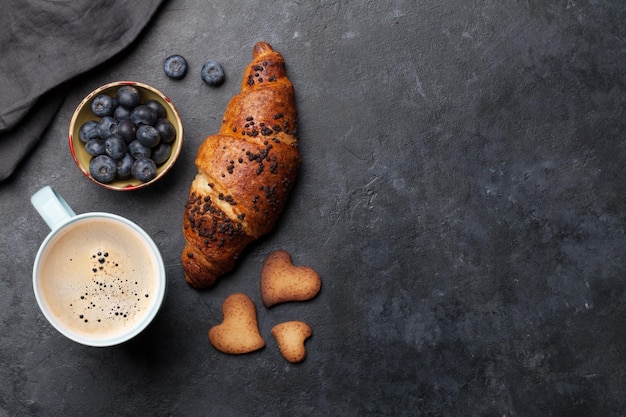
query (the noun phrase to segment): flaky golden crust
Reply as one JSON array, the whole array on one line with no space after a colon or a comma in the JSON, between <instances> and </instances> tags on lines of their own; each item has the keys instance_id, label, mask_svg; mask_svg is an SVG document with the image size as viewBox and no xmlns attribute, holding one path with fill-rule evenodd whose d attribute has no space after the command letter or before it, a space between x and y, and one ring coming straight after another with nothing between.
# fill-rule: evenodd
<instances>
[{"instance_id":1,"label":"flaky golden crust","mask_svg":"<svg viewBox=\"0 0 626 417\"><path fill-rule=\"evenodd\" d=\"M254 58L245 70L240 93L232 98L225 111L222 125L219 133L206 138L199 148L195 163L199 171L191 185L184 212L183 231L187 243L183 251L182 262L187 282L195 288L211 287L220 276L231 270L247 245L272 229L283 209L290 191L295 181L301 160L297 142L297 114L293 87L286 75L283 57L264 41L254 46Z\"/></svg>"}]
</instances>

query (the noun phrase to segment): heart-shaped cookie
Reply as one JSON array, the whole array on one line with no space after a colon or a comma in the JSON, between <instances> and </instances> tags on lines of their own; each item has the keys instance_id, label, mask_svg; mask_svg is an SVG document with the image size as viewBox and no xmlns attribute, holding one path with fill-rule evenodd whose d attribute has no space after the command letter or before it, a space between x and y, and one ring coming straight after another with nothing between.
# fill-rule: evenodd
<instances>
[{"instance_id":1,"label":"heart-shaped cookie","mask_svg":"<svg viewBox=\"0 0 626 417\"><path fill-rule=\"evenodd\" d=\"M242 293L234 293L225 299L222 309L223 315L223 322L215 326L209 330L208 337L212 345L221 352L232 354L239 354L248 353L265 347L265 342L259 331L254 302L250 297Z\"/></svg>"},{"instance_id":2,"label":"heart-shaped cookie","mask_svg":"<svg viewBox=\"0 0 626 417\"><path fill-rule=\"evenodd\" d=\"M321 286L321 279L318 273L311 268L303 266L293 266L291 256L286 251L280 250L271 253L264 263L261 273L260 287L263 304L268 308L280 303L295 301L305 301L313 298L319 293Z\"/></svg>"},{"instance_id":3,"label":"heart-shaped cookie","mask_svg":"<svg viewBox=\"0 0 626 417\"><path fill-rule=\"evenodd\" d=\"M312 335L312 330L309 325L301 321L289 321L274 326L271 331L277 342L280 351L285 358L287 360L292 363L302 362L306 356L306 349L304 343L306 339Z\"/></svg>"}]
</instances>

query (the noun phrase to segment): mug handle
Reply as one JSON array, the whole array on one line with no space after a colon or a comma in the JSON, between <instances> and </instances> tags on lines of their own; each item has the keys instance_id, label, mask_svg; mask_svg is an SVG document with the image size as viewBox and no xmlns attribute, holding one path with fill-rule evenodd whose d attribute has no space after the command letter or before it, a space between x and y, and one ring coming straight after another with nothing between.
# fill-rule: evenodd
<instances>
[{"instance_id":1,"label":"mug handle","mask_svg":"<svg viewBox=\"0 0 626 417\"><path fill-rule=\"evenodd\" d=\"M34 194L31 196L31 203L52 231L58 226L70 218L76 216L75 212L71 208L61 196L49 186L45 186Z\"/></svg>"}]
</instances>

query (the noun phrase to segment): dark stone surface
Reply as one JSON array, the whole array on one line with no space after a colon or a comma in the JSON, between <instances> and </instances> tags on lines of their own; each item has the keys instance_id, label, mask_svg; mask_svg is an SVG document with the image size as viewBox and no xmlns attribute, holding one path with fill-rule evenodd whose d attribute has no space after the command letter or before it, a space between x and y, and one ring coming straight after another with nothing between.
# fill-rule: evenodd
<instances>
[{"instance_id":1,"label":"dark stone surface","mask_svg":"<svg viewBox=\"0 0 626 417\"><path fill-rule=\"evenodd\" d=\"M39 146L9 181L0 185L1 234L0 255L0 415L247 416L624 416L626 376L625 196L626 8L621 0L516 1L248 2L225 3L170 0L135 46L107 64L71 83L68 97ZM228 99L237 92L242 71L257 40L266 40L284 54L298 97L303 170L276 231L248 249L238 268L210 292L198 292L185 284L180 263L182 210L194 172L193 160L203 137L217 131ZM66 340L49 326L36 306L31 284L31 263L48 229L29 204L29 196L46 184L55 187L78 212L101 210L122 214L141 225L157 242L167 266L170 292L153 326L127 345L103 349L83 347ZM161 88L179 108L186 129L185 148L175 168L161 184L132 194L111 192L89 183L76 168L67 149L66 132L74 106L94 87L118 79L135 79ZM274 249L288 249L296 264L314 267L324 279L321 293L314 301L263 308L257 283L263 259ZM208 329L221 321L221 301L237 290L255 299L265 349L245 356L229 356L216 351L207 340ZM313 329L305 362L294 366L282 359L269 330L274 324L295 319L307 321ZM161 61L172 52L185 55L191 67L186 79L176 82L164 77ZM203 84L199 71L209 58L221 61L227 74L227 82L216 90Z\"/></svg>"}]
</instances>

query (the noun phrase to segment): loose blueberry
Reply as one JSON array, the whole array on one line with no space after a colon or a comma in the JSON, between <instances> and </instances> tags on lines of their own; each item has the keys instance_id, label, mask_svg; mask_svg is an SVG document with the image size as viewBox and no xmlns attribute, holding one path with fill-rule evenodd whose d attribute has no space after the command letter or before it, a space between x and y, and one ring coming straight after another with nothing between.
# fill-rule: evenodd
<instances>
[{"instance_id":1,"label":"loose blueberry","mask_svg":"<svg viewBox=\"0 0 626 417\"><path fill-rule=\"evenodd\" d=\"M99 137L97 130L98 122L91 120L84 123L79 129L79 138L83 143L87 143L91 139Z\"/></svg>"},{"instance_id":2,"label":"loose blueberry","mask_svg":"<svg viewBox=\"0 0 626 417\"><path fill-rule=\"evenodd\" d=\"M98 122L97 131L100 138L105 139L117 132L117 127L118 123L117 120L110 116L105 116Z\"/></svg>"},{"instance_id":3,"label":"loose blueberry","mask_svg":"<svg viewBox=\"0 0 626 417\"><path fill-rule=\"evenodd\" d=\"M157 119L157 115L156 111L147 105L143 104L136 107L131 111L130 120L137 125L148 125L153 126Z\"/></svg>"},{"instance_id":4,"label":"loose blueberry","mask_svg":"<svg viewBox=\"0 0 626 417\"><path fill-rule=\"evenodd\" d=\"M130 119L130 112L132 111L122 106L117 106L114 112L112 117L119 121L124 120Z\"/></svg>"},{"instance_id":5,"label":"loose blueberry","mask_svg":"<svg viewBox=\"0 0 626 417\"><path fill-rule=\"evenodd\" d=\"M128 143L129 143L136 139L136 135L137 129L136 125L128 119L126 120L122 120L118 123L117 130L116 134L120 136Z\"/></svg>"},{"instance_id":6,"label":"loose blueberry","mask_svg":"<svg viewBox=\"0 0 626 417\"><path fill-rule=\"evenodd\" d=\"M89 166L90 173L93 178L98 181L104 183L108 183L112 181L115 177L117 168L116 162L107 155L100 155L91 159Z\"/></svg>"},{"instance_id":7,"label":"loose blueberry","mask_svg":"<svg viewBox=\"0 0 626 417\"><path fill-rule=\"evenodd\" d=\"M154 126L159 133L162 141L168 143L174 140L176 136L176 132L174 126L170 123L168 119L164 118L159 118Z\"/></svg>"},{"instance_id":8,"label":"loose blueberry","mask_svg":"<svg viewBox=\"0 0 626 417\"><path fill-rule=\"evenodd\" d=\"M140 104L141 100L140 93L136 87L128 85L126 85L119 88L117 93L117 97L118 104L128 109L132 109Z\"/></svg>"},{"instance_id":9,"label":"loose blueberry","mask_svg":"<svg viewBox=\"0 0 626 417\"><path fill-rule=\"evenodd\" d=\"M149 148L152 148L158 145L160 141L160 135L155 127L146 125L142 125L137 129L136 138L140 143Z\"/></svg>"},{"instance_id":10,"label":"loose blueberry","mask_svg":"<svg viewBox=\"0 0 626 417\"><path fill-rule=\"evenodd\" d=\"M151 158L157 166L163 163L170 157L172 149L171 145L167 143L162 142L153 149L152 152Z\"/></svg>"},{"instance_id":11,"label":"loose blueberry","mask_svg":"<svg viewBox=\"0 0 626 417\"><path fill-rule=\"evenodd\" d=\"M164 60L163 67L165 73L168 77L173 79L178 80L182 79L185 75L187 71L187 63L184 57L180 55L173 55L168 57Z\"/></svg>"},{"instance_id":12,"label":"loose blueberry","mask_svg":"<svg viewBox=\"0 0 626 417\"><path fill-rule=\"evenodd\" d=\"M157 172L156 165L152 159L144 157L136 159L132 166L131 171L132 176L139 180L143 182L147 182L151 180L156 177Z\"/></svg>"},{"instance_id":13,"label":"loose blueberry","mask_svg":"<svg viewBox=\"0 0 626 417\"><path fill-rule=\"evenodd\" d=\"M157 118L164 118L166 115L166 110L164 106L159 102L156 100L148 100L144 102L144 104L153 109L154 109L157 115Z\"/></svg>"},{"instance_id":14,"label":"loose blueberry","mask_svg":"<svg viewBox=\"0 0 626 417\"><path fill-rule=\"evenodd\" d=\"M111 116L116 106L115 104L115 100L106 94L102 94L95 97L92 102L91 106L93 114L98 117Z\"/></svg>"},{"instance_id":15,"label":"loose blueberry","mask_svg":"<svg viewBox=\"0 0 626 417\"><path fill-rule=\"evenodd\" d=\"M85 145L85 149L89 155L93 156L97 156L102 155L106 153L105 140L100 137L89 140Z\"/></svg>"},{"instance_id":16,"label":"loose blueberry","mask_svg":"<svg viewBox=\"0 0 626 417\"><path fill-rule=\"evenodd\" d=\"M150 157L152 152L150 148L146 147L137 140L135 140L128 144L128 152L136 159L143 157Z\"/></svg>"},{"instance_id":17,"label":"loose blueberry","mask_svg":"<svg viewBox=\"0 0 626 417\"><path fill-rule=\"evenodd\" d=\"M127 145L124 139L117 135L112 135L105 140L105 148L106 154L110 157L115 160L119 160L126 154L127 150Z\"/></svg>"},{"instance_id":18,"label":"loose blueberry","mask_svg":"<svg viewBox=\"0 0 626 417\"><path fill-rule=\"evenodd\" d=\"M223 69L220 63L216 61L209 61L204 64L201 70L201 77L205 83L211 86L218 86L222 84L224 80L225 76Z\"/></svg>"},{"instance_id":19,"label":"loose blueberry","mask_svg":"<svg viewBox=\"0 0 626 417\"><path fill-rule=\"evenodd\" d=\"M116 174L119 179L126 179L131 177L131 170L135 159L127 152L122 158L116 161L117 169Z\"/></svg>"}]
</instances>

